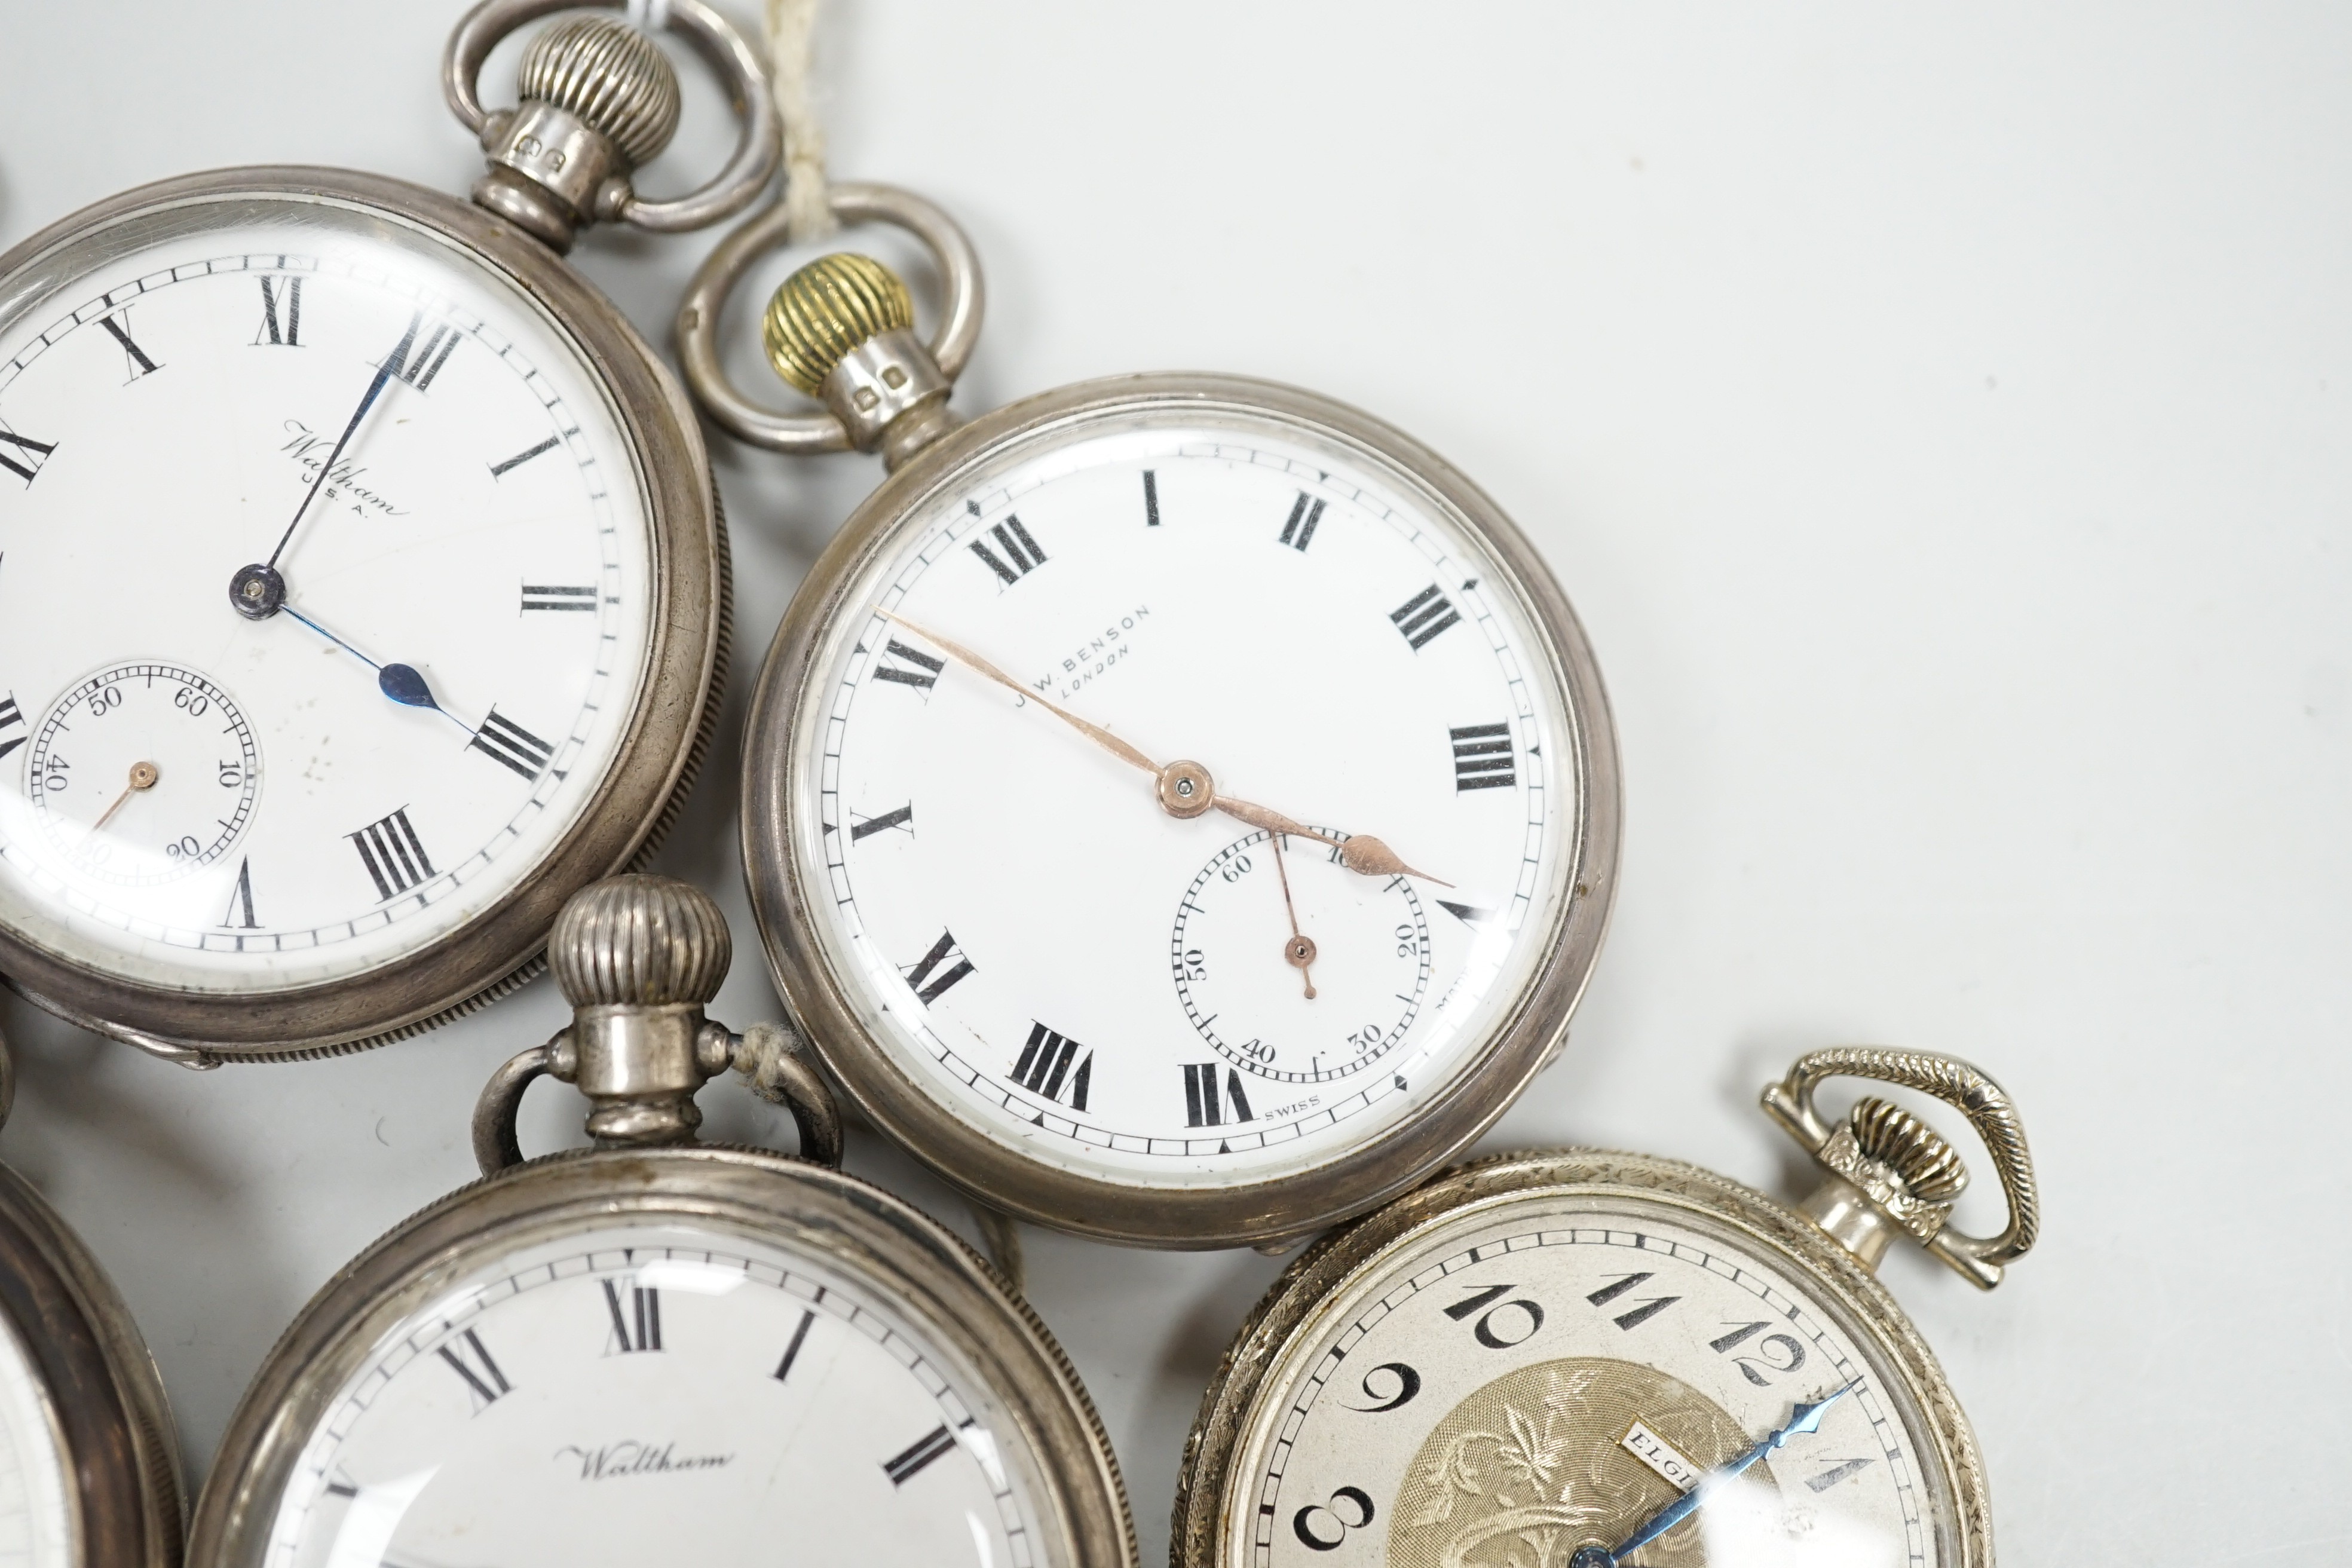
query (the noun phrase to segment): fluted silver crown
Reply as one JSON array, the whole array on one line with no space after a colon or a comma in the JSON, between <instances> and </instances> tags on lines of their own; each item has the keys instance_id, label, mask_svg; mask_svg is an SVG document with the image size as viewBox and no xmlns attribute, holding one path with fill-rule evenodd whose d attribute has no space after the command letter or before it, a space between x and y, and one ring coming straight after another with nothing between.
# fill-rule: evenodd
<instances>
[{"instance_id":1,"label":"fluted silver crown","mask_svg":"<svg viewBox=\"0 0 2352 1568\"><path fill-rule=\"evenodd\" d=\"M560 914L549 943L548 961L565 998L575 1007L636 1005L706 1004L715 996L731 963L731 936L722 912L702 890L673 878L628 874L597 882L572 897Z\"/></svg>"},{"instance_id":2,"label":"fluted silver crown","mask_svg":"<svg viewBox=\"0 0 2352 1568\"><path fill-rule=\"evenodd\" d=\"M522 99L543 100L565 109L612 140L632 167L640 166L660 153L676 132L680 111L680 89L673 68L649 37L622 20L593 15L564 17L541 31L528 45L520 65L519 89Z\"/></svg>"}]
</instances>

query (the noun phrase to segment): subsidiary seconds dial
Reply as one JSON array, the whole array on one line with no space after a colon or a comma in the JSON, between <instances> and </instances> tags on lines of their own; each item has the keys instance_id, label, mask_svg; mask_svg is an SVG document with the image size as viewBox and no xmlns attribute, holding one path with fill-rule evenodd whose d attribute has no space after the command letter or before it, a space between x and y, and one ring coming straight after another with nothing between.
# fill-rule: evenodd
<instances>
[{"instance_id":1,"label":"subsidiary seconds dial","mask_svg":"<svg viewBox=\"0 0 2352 1568\"><path fill-rule=\"evenodd\" d=\"M1430 931L1421 899L1405 873L1369 880L1344 868L1341 847L1262 830L1225 847L1194 879L1179 907L1171 942L1171 965L1179 999L1197 1032L1220 1055L1254 1076L1280 1083L1327 1082L1369 1068L1402 1040L1421 1011L1432 969ZM1266 985L1266 954L1276 951L1299 974L1297 986Z\"/></svg>"},{"instance_id":2,"label":"subsidiary seconds dial","mask_svg":"<svg viewBox=\"0 0 2352 1568\"><path fill-rule=\"evenodd\" d=\"M851 521L782 629L751 718L746 840L755 905L784 990L827 1061L866 1111L1001 1207L1125 1239L1223 1243L1307 1227L1481 1129L1549 1052L1597 945L1615 801L1600 700L1564 605L1492 505L1396 433L1301 393L1217 378L1142 378L1070 388L982 418L910 463Z\"/></svg>"},{"instance_id":3,"label":"subsidiary seconds dial","mask_svg":"<svg viewBox=\"0 0 2352 1568\"><path fill-rule=\"evenodd\" d=\"M129 663L109 668L70 687L42 719L26 762L28 793L49 845L70 868L117 885L148 884L183 878L222 858L236 843L254 814L260 780L259 752L251 725L228 695L207 678L169 663ZM242 891L249 901L249 877L241 871Z\"/></svg>"},{"instance_id":4,"label":"subsidiary seconds dial","mask_svg":"<svg viewBox=\"0 0 2352 1568\"><path fill-rule=\"evenodd\" d=\"M137 1005L142 1030L170 1037L282 1045L360 1036L464 996L465 943L516 907L549 862L580 841L637 740L658 647L660 527L630 422L579 336L481 251L349 201L245 192L164 205L32 255L0 320L0 921L14 981L110 1021Z\"/></svg>"}]
</instances>

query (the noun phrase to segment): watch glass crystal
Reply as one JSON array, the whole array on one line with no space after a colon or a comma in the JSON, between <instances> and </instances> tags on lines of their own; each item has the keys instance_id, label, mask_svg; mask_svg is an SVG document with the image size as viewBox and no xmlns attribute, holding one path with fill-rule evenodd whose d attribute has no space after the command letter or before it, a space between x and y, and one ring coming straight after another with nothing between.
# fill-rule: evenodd
<instances>
[{"instance_id":1,"label":"watch glass crystal","mask_svg":"<svg viewBox=\"0 0 2352 1568\"><path fill-rule=\"evenodd\" d=\"M908 1077L970 1125L1041 1162L1116 1184L1208 1184L1259 1181L1309 1168L1412 1117L1504 1028L1556 947L1579 845L1574 733L1562 677L1510 573L1460 513L1389 458L1269 411L1206 413L1174 405L1118 407L1021 434L941 479L895 522L845 584L801 695L793 850L821 949L859 1023ZM1378 838L1410 869L1365 875L1342 858L1354 837ZM1187 805L1211 793L1267 808L1301 832ZM1149 770L1182 760L1202 774L1163 788Z\"/></svg>"},{"instance_id":2,"label":"watch glass crystal","mask_svg":"<svg viewBox=\"0 0 2352 1568\"><path fill-rule=\"evenodd\" d=\"M598 375L571 335L517 282L450 237L351 201L248 193L176 204L100 227L41 260L0 303L0 920L16 938L100 978L214 994L281 992L354 975L415 952L500 902L583 816L627 734L648 664L649 510L631 447Z\"/></svg>"},{"instance_id":3,"label":"watch glass crystal","mask_svg":"<svg viewBox=\"0 0 2352 1568\"><path fill-rule=\"evenodd\" d=\"M645 1223L544 1239L497 1254L389 1330L327 1405L278 1500L267 1560L277 1568L366 1564L683 1563L748 1565L789 1561L1026 1568L1036 1560L1035 1472L1018 1430L964 1363L856 1279L766 1240L682 1224Z\"/></svg>"},{"instance_id":4,"label":"watch glass crystal","mask_svg":"<svg viewBox=\"0 0 2352 1568\"><path fill-rule=\"evenodd\" d=\"M1342 1545L1412 1568L1606 1563L1613 1554L1645 1564L1806 1563L1878 1568L1955 1562L1940 1468L1916 1408L1874 1338L1841 1305L1728 1228L1693 1210L1605 1195L1543 1197L1475 1205L1392 1247L1357 1273L1288 1338L1253 1400L1227 1485L1225 1562L1266 1567L1325 1563ZM1708 1474L1751 1459L1736 1478Z\"/></svg>"}]
</instances>

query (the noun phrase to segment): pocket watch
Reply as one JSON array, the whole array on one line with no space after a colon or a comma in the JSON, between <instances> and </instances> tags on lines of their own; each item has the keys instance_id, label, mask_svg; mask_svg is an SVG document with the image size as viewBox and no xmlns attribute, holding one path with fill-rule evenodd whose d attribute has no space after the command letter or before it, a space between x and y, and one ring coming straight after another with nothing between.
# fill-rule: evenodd
<instances>
[{"instance_id":1,"label":"pocket watch","mask_svg":"<svg viewBox=\"0 0 2352 1568\"><path fill-rule=\"evenodd\" d=\"M485 112L476 93L481 62L504 34L568 0L487 0L458 23L446 55L446 96L489 155L470 205L379 175L316 168L236 168L167 180L87 207L0 257L0 971L36 1002L80 1025L191 1063L353 1048L413 1033L511 990L528 977L565 897L646 852L692 778L715 714L730 615L724 527L690 404L622 313L559 258L581 226L604 218L666 233L711 223L751 200L775 167L779 132L756 58L730 26L696 0L674 0L667 22L720 70L744 119L740 147L709 185L671 201L636 195L632 173L668 142L679 112L677 79L653 40L615 18L575 15L540 31L522 54L520 108Z\"/></svg>"},{"instance_id":2,"label":"pocket watch","mask_svg":"<svg viewBox=\"0 0 2352 1568\"><path fill-rule=\"evenodd\" d=\"M849 518L793 600L769 653L747 721L742 830L746 873L771 965L792 1012L854 1108L986 1205L1097 1238L1161 1247L1276 1246L1408 1189L1483 1132L1558 1050L1599 948L1615 883L1620 788L1610 717L1593 656L1559 585L1495 502L1429 448L1354 408L1281 384L1206 374L1120 376L1050 391L959 426L946 400L979 329L982 288L970 243L939 208L889 186L832 186L838 216L901 225L935 252L949 298L938 334L919 342L906 286L869 258L831 254L793 274L767 309L763 337L775 368L827 412L781 416L731 389L718 363L716 328L729 289L786 231L782 209L753 218L714 249L681 309L681 365L713 417L746 440L788 452L878 448L893 473Z\"/></svg>"},{"instance_id":3,"label":"pocket watch","mask_svg":"<svg viewBox=\"0 0 2352 1568\"><path fill-rule=\"evenodd\" d=\"M176 1445L160 1374L129 1312L98 1265L58 1214L16 1173L0 1163L0 1561L32 1568L178 1568L184 1519ZM14 1071L5 1041L0 1041L0 1122L13 1102Z\"/></svg>"},{"instance_id":4,"label":"pocket watch","mask_svg":"<svg viewBox=\"0 0 2352 1568\"><path fill-rule=\"evenodd\" d=\"M1573 1568L1711 1563L1986 1567L1993 1561L1987 1482L1968 1423L1927 1347L1874 1274L1893 1239L1905 1235L1985 1289L2035 1241L2039 1208L2022 1128L1997 1083L1950 1058L1871 1048L1809 1053L1764 1094L1764 1106L1822 1167L1822 1184L1795 1209L1678 1161L1586 1150L1507 1155L1468 1164L1316 1245L1274 1286L1229 1350L1189 1438L1172 1526L1172 1562L1203 1568L1375 1562L1450 1568L1528 1563ZM1991 1153L2008 1204L2008 1226L1990 1239L1960 1234L1948 1218L1968 1172L1951 1146L1914 1115L1871 1097L1833 1125L1814 1106L1819 1087L1843 1074L1929 1092L1965 1110Z\"/></svg>"},{"instance_id":5,"label":"pocket watch","mask_svg":"<svg viewBox=\"0 0 2352 1568\"><path fill-rule=\"evenodd\" d=\"M703 1015L730 960L726 924L707 896L668 879L625 876L593 886L566 905L551 942L551 965L575 1014L572 1026L505 1065L484 1091L474 1130L485 1177L404 1221L347 1266L310 1301L271 1353L233 1418L192 1523L191 1561L214 1568L601 1562L765 1563L781 1550L805 1561L1020 1568L1133 1568L1134 1539L1113 1455L1082 1385L1044 1326L957 1237L895 1197L838 1171L840 1131L828 1089L772 1026L739 1038ZM695 1090L734 1062L793 1110L805 1158L695 1144ZM541 1075L572 1082L590 1097L596 1147L520 1163L513 1121L524 1088Z\"/></svg>"}]
</instances>

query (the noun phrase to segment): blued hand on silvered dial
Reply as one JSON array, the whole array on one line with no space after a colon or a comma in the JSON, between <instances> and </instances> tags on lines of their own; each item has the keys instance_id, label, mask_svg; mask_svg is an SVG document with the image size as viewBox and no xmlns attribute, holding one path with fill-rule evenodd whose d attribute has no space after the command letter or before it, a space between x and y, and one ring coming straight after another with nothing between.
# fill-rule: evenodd
<instances>
[{"instance_id":1,"label":"blued hand on silvered dial","mask_svg":"<svg viewBox=\"0 0 2352 1568\"><path fill-rule=\"evenodd\" d=\"M1586 1546L1571 1558L1567 1568L1616 1568L1628 1555L1663 1535L1704 1505L1714 1489L1745 1472L1794 1436L1817 1432L1825 1411L1859 1384L1859 1378L1814 1401L1796 1405L1788 1422L1757 1441L1748 1449L1708 1471L1686 1491L1653 1514L1612 1550Z\"/></svg>"},{"instance_id":2,"label":"blued hand on silvered dial","mask_svg":"<svg viewBox=\"0 0 2352 1568\"><path fill-rule=\"evenodd\" d=\"M1449 888L1452 884L1408 866L1380 838L1361 833L1343 839L1320 832L1280 813L1217 792L1211 775L1201 763L1181 760L1161 766L1121 738L1031 691L982 657L888 610L876 613L939 647L965 666L1047 710L1124 761L1154 776L1158 801L1170 815L1187 819L1213 808L1271 834L1310 839L1337 849L1339 864L1360 875L1383 877L1405 875Z\"/></svg>"}]
</instances>

